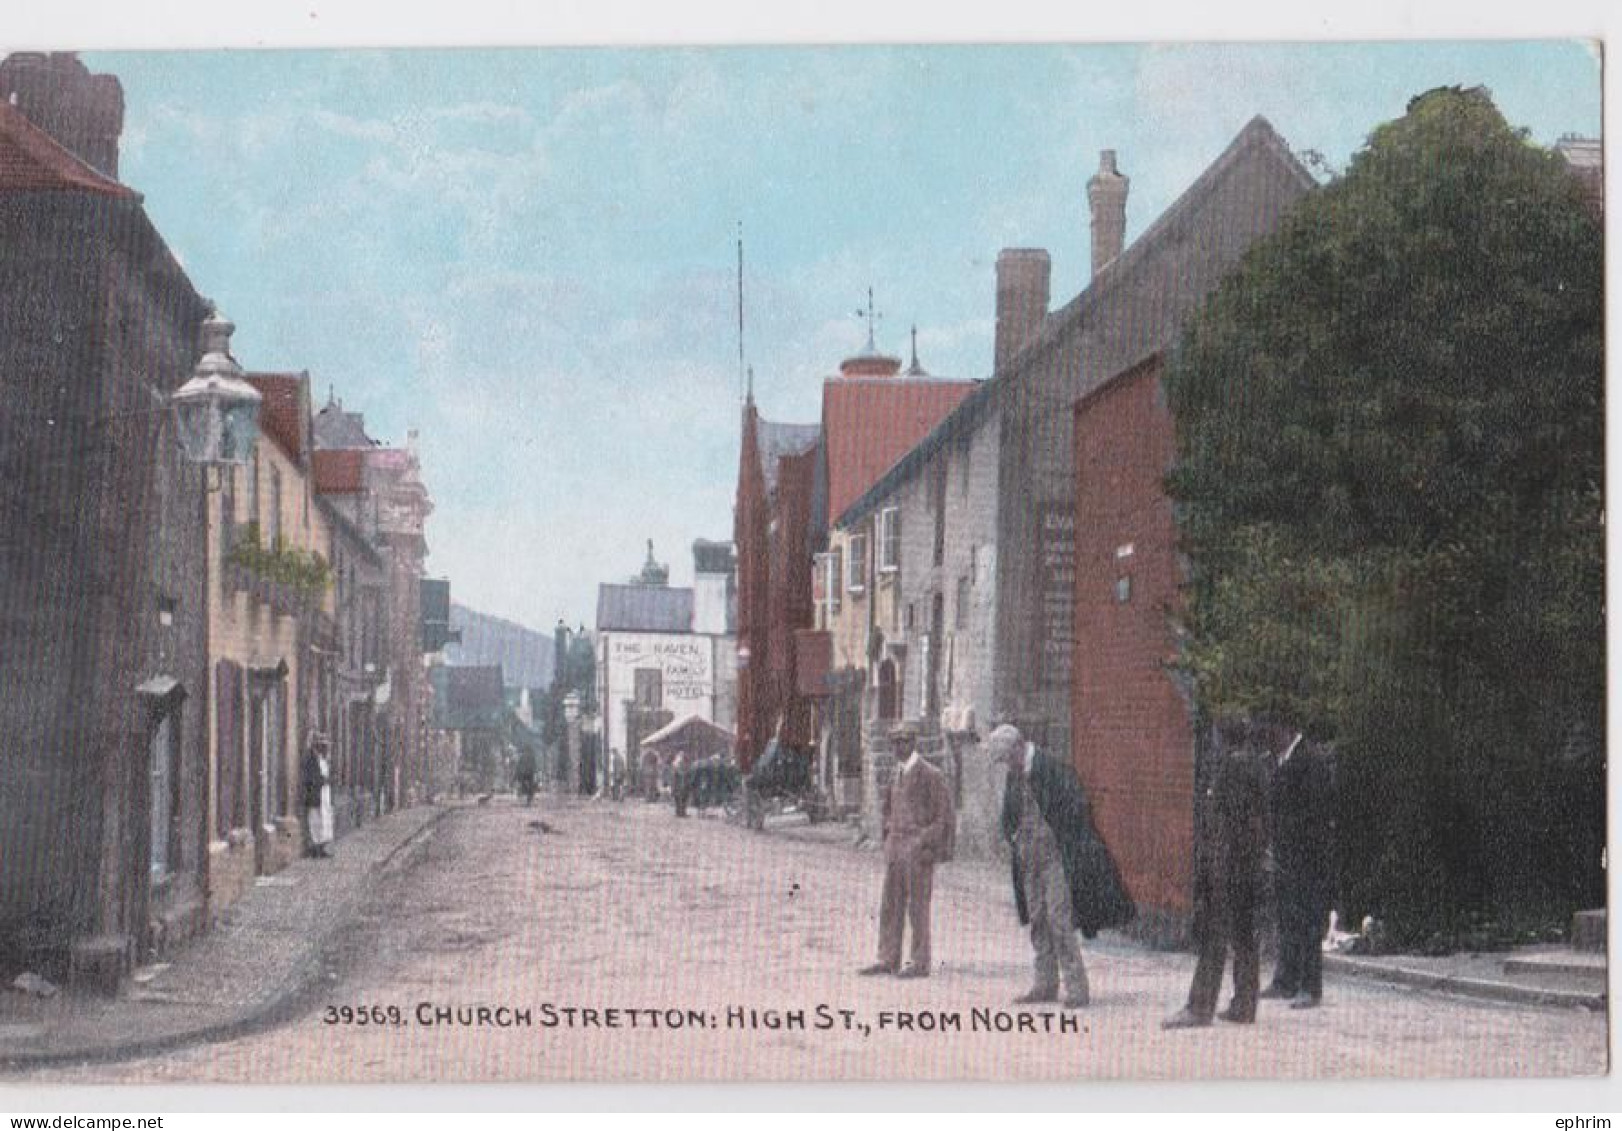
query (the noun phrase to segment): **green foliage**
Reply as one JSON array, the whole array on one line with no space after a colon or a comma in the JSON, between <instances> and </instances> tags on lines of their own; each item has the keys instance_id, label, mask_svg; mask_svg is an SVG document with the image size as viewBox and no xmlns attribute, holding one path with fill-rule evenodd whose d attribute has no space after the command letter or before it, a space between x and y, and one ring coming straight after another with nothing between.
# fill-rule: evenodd
<instances>
[{"instance_id":1,"label":"green foliage","mask_svg":"<svg viewBox=\"0 0 1622 1131\"><path fill-rule=\"evenodd\" d=\"M1442 89L1416 98L1403 118L1378 128L1341 177L1308 197L1276 236L1257 245L1189 327L1165 379L1180 453L1168 480L1193 573L1185 661L1208 711L1281 710L1338 743L1343 774L1343 889L1349 913L1376 912L1408 925L1412 937L1493 917L1560 913L1602 895L1603 796L1587 792L1603 759L1604 640L1602 235L1565 163L1509 127L1483 92Z\"/></svg>"},{"instance_id":2,"label":"green foliage","mask_svg":"<svg viewBox=\"0 0 1622 1131\"><path fill-rule=\"evenodd\" d=\"M263 578L303 593L321 593L331 586L333 578L330 565L320 553L285 546L279 539L270 547L263 546L258 523L249 523L239 533L227 560L229 564L245 569Z\"/></svg>"}]
</instances>

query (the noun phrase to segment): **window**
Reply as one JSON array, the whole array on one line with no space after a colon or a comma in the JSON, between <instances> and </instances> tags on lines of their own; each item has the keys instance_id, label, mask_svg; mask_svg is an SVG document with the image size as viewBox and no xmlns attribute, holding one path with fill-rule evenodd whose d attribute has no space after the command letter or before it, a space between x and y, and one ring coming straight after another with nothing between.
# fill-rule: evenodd
<instances>
[{"instance_id":1,"label":"window","mask_svg":"<svg viewBox=\"0 0 1622 1131\"><path fill-rule=\"evenodd\" d=\"M257 450L250 455L248 481L248 523L256 525L262 541L264 528L260 521L259 490L260 479Z\"/></svg>"},{"instance_id":2,"label":"window","mask_svg":"<svg viewBox=\"0 0 1622 1131\"><path fill-rule=\"evenodd\" d=\"M899 569L900 561L901 529L899 509L895 507L888 507L880 510L878 525L879 561L878 568L881 573L894 572Z\"/></svg>"},{"instance_id":3,"label":"window","mask_svg":"<svg viewBox=\"0 0 1622 1131\"><path fill-rule=\"evenodd\" d=\"M272 466L270 470L270 485L271 489L268 545L274 548L280 546L283 539L282 516L282 482L279 468Z\"/></svg>"},{"instance_id":4,"label":"window","mask_svg":"<svg viewBox=\"0 0 1622 1131\"><path fill-rule=\"evenodd\" d=\"M150 742L149 753L150 798L149 855L150 872L153 880L160 880L172 873L176 861L179 776L177 766L180 749L178 708L167 712L160 721Z\"/></svg>"},{"instance_id":5,"label":"window","mask_svg":"<svg viewBox=\"0 0 1622 1131\"><path fill-rule=\"evenodd\" d=\"M957 581L954 616L956 629L966 629L968 625L968 616L971 597L970 579L967 575L959 577Z\"/></svg>"},{"instance_id":6,"label":"window","mask_svg":"<svg viewBox=\"0 0 1622 1131\"><path fill-rule=\"evenodd\" d=\"M944 457L937 460L933 467L931 487L931 503L934 521L933 552L932 561L935 566L942 566L944 559L946 520L947 478L947 463Z\"/></svg>"},{"instance_id":7,"label":"window","mask_svg":"<svg viewBox=\"0 0 1622 1131\"><path fill-rule=\"evenodd\" d=\"M222 562L230 555L235 543L236 515L236 497L235 493L236 467L227 465L223 470L220 509L221 541L220 548Z\"/></svg>"},{"instance_id":8,"label":"window","mask_svg":"<svg viewBox=\"0 0 1622 1131\"><path fill-rule=\"evenodd\" d=\"M838 614L841 607L841 582L843 574L843 556L841 548L834 548L824 556L825 569L824 580L827 613L831 617Z\"/></svg>"},{"instance_id":9,"label":"window","mask_svg":"<svg viewBox=\"0 0 1622 1131\"><path fill-rule=\"evenodd\" d=\"M658 710L662 708L662 678L663 674L661 669L635 669L634 674L634 698L635 706L641 709Z\"/></svg>"},{"instance_id":10,"label":"window","mask_svg":"<svg viewBox=\"0 0 1622 1131\"><path fill-rule=\"evenodd\" d=\"M851 536L849 544L849 557L846 568L846 589L854 594L864 592L866 587L867 567L868 539L865 533Z\"/></svg>"}]
</instances>

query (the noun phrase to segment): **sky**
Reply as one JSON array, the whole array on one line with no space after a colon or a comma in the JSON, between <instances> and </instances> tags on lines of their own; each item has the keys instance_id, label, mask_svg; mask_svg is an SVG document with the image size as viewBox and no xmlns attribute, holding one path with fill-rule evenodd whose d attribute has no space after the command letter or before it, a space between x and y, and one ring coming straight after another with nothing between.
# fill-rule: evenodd
<instances>
[{"instance_id":1,"label":"sky","mask_svg":"<svg viewBox=\"0 0 1622 1131\"><path fill-rule=\"evenodd\" d=\"M1296 151L1315 150L1337 169L1415 94L1438 85L1487 85L1507 119L1540 143L1601 130L1600 62L1589 43L1562 42L788 47L642 49L86 52L85 62L122 80L127 105L120 168L198 288L238 324L233 352L248 369L308 369L319 406L333 393L389 444L415 430L435 510L428 527L429 573L450 578L456 601L536 627L593 621L597 583L624 580L640 567L649 537L677 584L690 582L692 541L730 538L740 435L735 241L743 226L746 354L761 412L776 420L816 421L822 380L866 340L858 310L874 288L879 347L905 357L914 324L921 363L934 375L987 378L991 365L995 257L1003 246L1040 246L1052 253L1055 307L1086 285L1090 254L1085 184L1108 147L1131 180L1127 240L1137 237L1257 113L1266 116Z\"/></svg>"}]
</instances>

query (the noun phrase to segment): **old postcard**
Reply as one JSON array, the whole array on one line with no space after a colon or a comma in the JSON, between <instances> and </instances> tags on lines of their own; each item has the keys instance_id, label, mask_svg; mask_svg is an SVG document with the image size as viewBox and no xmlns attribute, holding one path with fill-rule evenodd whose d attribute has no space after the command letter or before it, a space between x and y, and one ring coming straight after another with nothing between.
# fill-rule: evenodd
<instances>
[{"instance_id":1,"label":"old postcard","mask_svg":"<svg viewBox=\"0 0 1622 1131\"><path fill-rule=\"evenodd\" d=\"M1470 42L195 51L10 51L0 65L0 1083L846 1082L1581 1077L1607 1073L1604 196L1600 45L1555 40Z\"/></svg>"}]
</instances>

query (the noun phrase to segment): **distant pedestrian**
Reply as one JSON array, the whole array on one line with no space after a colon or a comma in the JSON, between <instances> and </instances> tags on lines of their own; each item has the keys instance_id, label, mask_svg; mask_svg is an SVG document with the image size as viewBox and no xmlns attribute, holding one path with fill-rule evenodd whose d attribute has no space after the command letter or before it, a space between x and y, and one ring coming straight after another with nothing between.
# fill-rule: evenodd
<instances>
[{"instance_id":1,"label":"distant pedestrian","mask_svg":"<svg viewBox=\"0 0 1622 1131\"><path fill-rule=\"evenodd\" d=\"M881 897L878 961L858 972L864 975L895 974L905 978L929 977L931 969L931 909L934 866L950 857L955 836L955 816L951 790L944 774L917 754L917 730L907 723L892 730L892 744L898 767L883 804L883 839L886 867ZM901 965L905 924L911 926L912 938L910 961L904 969Z\"/></svg>"},{"instance_id":2,"label":"distant pedestrian","mask_svg":"<svg viewBox=\"0 0 1622 1131\"><path fill-rule=\"evenodd\" d=\"M1012 848L1012 881L1020 923L1029 925L1034 953L1033 988L1015 1000L1019 1004L1057 1001L1062 975L1065 1007L1080 1008L1091 1001L1088 977L1075 934L1078 929L1091 939L1101 929L1125 925L1135 917L1135 908L1121 882L1116 865L1093 826L1086 794L1071 768L1038 751L1013 725L1003 725L994 730L986 744L993 760L1006 766L1007 774L1001 822L1003 835Z\"/></svg>"},{"instance_id":3,"label":"distant pedestrian","mask_svg":"<svg viewBox=\"0 0 1622 1131\"><path fill-rule=\"evenodd\" d=\"M1279 942L1278 962L1270 986L1260 995L1264 998L1293 999L1292 1009L1314 1008L1322 1002L1322 941L1328 929L1334 893L1335 806L1333 772L1329 753L1292 728L1274 728L1271 744L1282 749L1273 777L1271 809L1275 891Z\"/></svg>"},{"instance_id":4,"label":"distant pedestrian","mask_svg":"<svg viewBox=\"0 0 1622 1131\"><path fill-rule=\"evenodd\" d=\"M686 818L689 797L690 777L685 754L679 751L672 762L671 787L676 817Z\"/></svg>"},{"instance_id":5,"label":"distant pedestrian","mask_svg":"<svg viewBox=\"0 0 1622 1131\"><path fill-rule=\"evenodd\" d=\"M640 783L644 799L649 802L658 802L660 794L660 758L654 750L646 750L641 753L640 764Z\"/></svg>"},{"instance_id":6,"label":"distant pedestrian","mask_svg":"<svg viewBox=\"0 0 1622 1131\"><path fill-rule=\"evenodd\" d=\"M514 770L514 782L515 790L523 799L526 806L532 805L536 791L537 761L534 749L525 747L518 756Z\"/></svg>"},{"instance_id":7,"label":"distant pedestrian","mask_svg":"<svg viewBox=\"0 0 1622 1131\"><path fill-rule=\"evenodd\" d=\"M1259 957L1255 915L1262 863L1267 843L1267 760L1262 729L1237 721L1221 726L1212 783L1198 802L1195 836L1195 934L1200 951L1186 1007L1162 1023L1168 1029L1205 1026L1212 1023L1230 948L1233 956L1233 996L1221 1019L1238 1023L1254 1023L1259 989Z\"/></svg>"},{"instance_id":8,"label":"distant pedestrian","mask_svg":"<svg viewBox=\"0 0 1622 1131\"><path fill-rule=\"evenodd\" d=\"M320 858L330 857L330 844L334 837L328 739L320 731L311 736L301 770L303 807L305 811L309 845L307 855Z\"/></svg>"}]
</instances>

